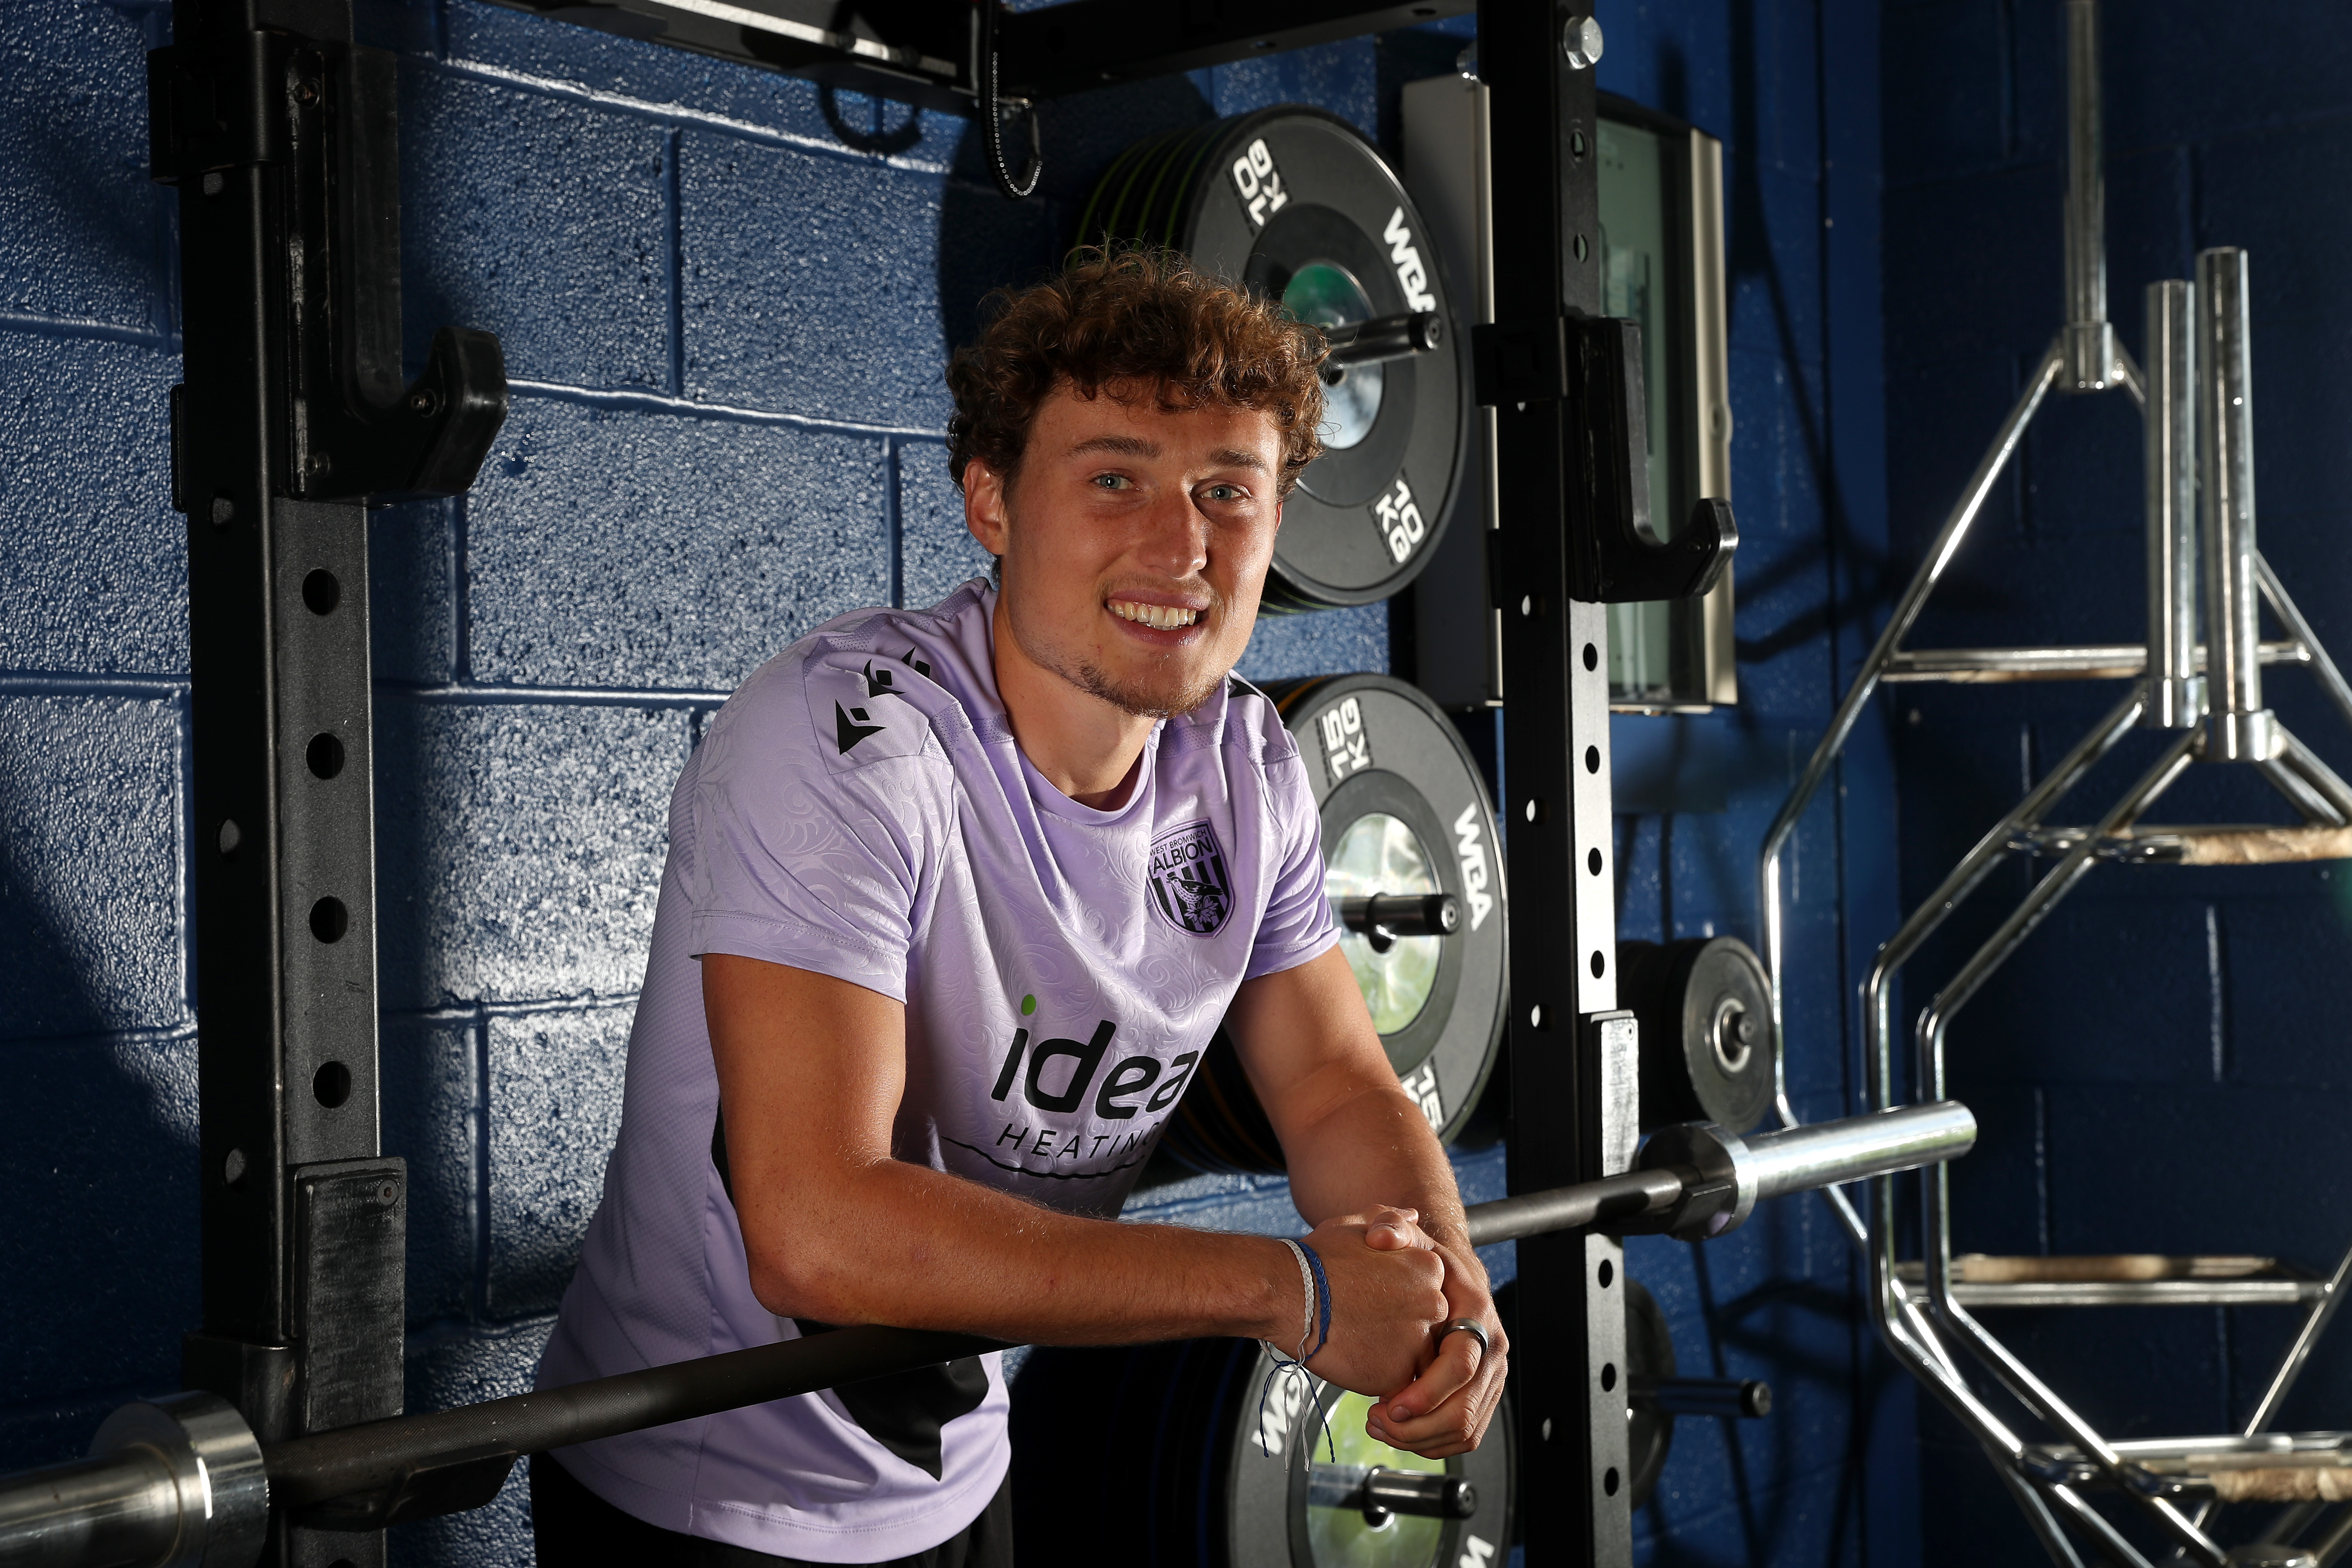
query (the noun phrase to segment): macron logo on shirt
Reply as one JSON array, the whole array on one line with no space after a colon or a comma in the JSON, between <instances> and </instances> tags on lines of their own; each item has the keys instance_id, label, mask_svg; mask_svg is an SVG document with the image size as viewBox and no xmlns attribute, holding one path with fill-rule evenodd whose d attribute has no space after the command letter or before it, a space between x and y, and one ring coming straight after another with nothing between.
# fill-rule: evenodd
<instances>
[{"instance_id":1,"label":"macron logo on shirt","mask_svg":"<svg viewBox=\"0 0 2352 1568\"><path fill-rule=\"evenodd\" d=\"M838 752L845 756L868 737L884 731L887 726L868 721L869 714L864 707L847 710L837 700L835 704Z\"/></svg>"},{"instance_id":2,"label":"macron logo on shirt","mask_svg":"<svg viewBox=\"0 0 2352 1568\"><path fill-rule=\"evenodd\" d=\"M804 665L804 679L813 722L820 734L830 734L836 745L831 761L837 766L857 766L884 758L914 755L921 752L929 732L929 719L907 699L902 689L909 675L929 676L930 667L910 648L898 659L820 648Z\"/></svg>"}]
</instances>

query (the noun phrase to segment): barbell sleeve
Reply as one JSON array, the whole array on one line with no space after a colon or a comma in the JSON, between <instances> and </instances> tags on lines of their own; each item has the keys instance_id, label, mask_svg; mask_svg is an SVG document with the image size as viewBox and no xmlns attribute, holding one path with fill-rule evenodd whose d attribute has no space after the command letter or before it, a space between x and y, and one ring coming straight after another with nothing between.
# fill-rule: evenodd
<instances>
[{"instance_id":1,"label":"barbell sleeve","mask_svg":"<svg viewBox=\"0 0 2352 1568\"><path fill-rule=\"evenodd\" d=\"M1749 1136L1744 1141L1754 1173L1758 1200L1812 1190L1946 1162L1969 1152L1979 1131L1974 1115L1960 1102L1945 1100L1898 1108Z\"/></svg>"},{"instance_id":2,"label":"barbell sleeve","mask_svg":"<svg viewBox=\"0 0 2352 1568\"><path fill-rule=\"evenodd\" d=\"M1337 917L1344 928L1366 936L1376 951L1384 952L1400 938L1449 936L1459 931L1461 921L1459 901L1454 894L1439 892L1423 895L1382 893L1345 897L1333 900Z\"/></svg>"},{"instance_id":3,"label":"barbell sleeve","mask_svg":"<svg viewBox=\"0 0 2352 1568\"><path fill-rule=\"evenodd\" d=\"M1309 1466L1307 1500L1318 1506L1360 1510L1370 1518L1386 1514L1446 1519L1469 1519L1475 1516L1478 1500L1475 1486L1461 1478L1375 1467L1327 1465L1318 1461Z\"/></svg>"},{"instance_id":4,"label":"barbell sleeve","mask_svg":"<svg viewBox=\"0 0 2352 1568\"><path fill-rule=\"evenodd\" d=\"M1327 382L1349 368L1434 352L1444 343L1444 318L1434 311L1417 311L1348 324L1325 326L1319 329L1329 347L1324 368Z\"/></svg>"},{"instance_id":5,"label":"barbell sleeve","mask_svg":"<svg viewBox=\"0 0 2352 1568\"><path fill-rule=\"evenodd\" d=\"M191 1392L120 1406L100 1426L89 1458L0 1479L0 1568L177 1568L183 1564L245 1568L257 1558L267 1535L268 1495L261 1448L235 1406L213 1394Z\"/></svg>"},{"instance_id":6,"label":"barbell sleeve","mask_svg":"<svg viewBox=\"0 0 2352 1568\"><path fill-rule=\"evenodd\" d=\"M151 1450L138 1448L128 1453L82 1459L16 1474L0 1487L0 1563L9 1568L61 1568L88 1563L159 1563L168 1561L182 1527L181 1501L163 1457Z\"/></svg>"}]
</instances>

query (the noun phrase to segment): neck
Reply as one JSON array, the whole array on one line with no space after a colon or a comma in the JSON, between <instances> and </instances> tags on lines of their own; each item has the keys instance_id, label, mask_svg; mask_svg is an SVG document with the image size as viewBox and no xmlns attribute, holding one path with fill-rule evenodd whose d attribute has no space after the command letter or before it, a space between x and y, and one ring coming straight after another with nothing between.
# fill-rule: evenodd
<instances>
[{"instance_id":1,"label":"neck","mask_svg":"<svg viewBox=\"0 0 2352 1568\"><path fill-rule=\"evenodd\" d=\"M1076 803L1099 810L1117 809L1129 796L1135 767L1156 720L1134 714L1082 689L1064 677L1032 661L1021 648L1011 629L1004 598L1000 593L992 619L992 662L999 692L1022 753L1047 782Z\"/></svg>"}]
</instances>

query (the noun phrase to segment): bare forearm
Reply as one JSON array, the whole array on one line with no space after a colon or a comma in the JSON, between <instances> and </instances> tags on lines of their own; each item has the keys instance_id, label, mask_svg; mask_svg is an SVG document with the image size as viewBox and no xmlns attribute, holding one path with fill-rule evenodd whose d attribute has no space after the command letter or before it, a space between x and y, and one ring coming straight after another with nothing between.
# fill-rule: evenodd
<instances>
[{"instance_id":1,"label":"bare forearm","mask_svg":"<svg viewBox=\"0 0 2352 1568\"><path fill-rule=\"evenodd\" d=\"M1306 1124L1288 1130L1284 1139L1295 1205L1311 1226L1339 1214L1360 1213L1380 1205L1419 1210L1422 1227L1441 1242L1465 1237L1463 1211L1452 1166L1417 1105L1401 1089L1377 1086L1353 1094Z\"/></svg>"},{"instance_id":2,"label":"bare forearm","mask_svg":"<svg viewBox=\"0 0 2352 1568\"><path fill-rule=\"evenodd\" d=\"M1292 1258L1271 1240L1157 1226L1130 1226L1061 1214L940 1172L892 1159L868 1164L824 1190L743 1195L753 1286L763 1304L782 1316L976 1332L1013 1342L1068 1344L1122 1343L1206 1335L1275 1336L1295 1333L1301 1308Z\"/></svg>"}]
</instances>

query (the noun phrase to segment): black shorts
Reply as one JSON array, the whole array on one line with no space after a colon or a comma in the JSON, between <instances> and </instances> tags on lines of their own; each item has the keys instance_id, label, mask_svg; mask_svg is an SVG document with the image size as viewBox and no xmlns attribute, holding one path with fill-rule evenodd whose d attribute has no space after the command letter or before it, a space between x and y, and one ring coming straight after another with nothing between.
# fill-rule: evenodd
<instances>
[{"instance_id":1,"label":"black shorts","mask_svg":"<svg viewBox=\"0 0 2352 1568\"><path fill-rule=\"evenodd\" d=\"M817 1568L793 1559L666 1530L636 1519L593 1492L547 1454L530 1459L530 1506L540 1568ZM1013 1568L1009 1479L976 1520L939 1546L874 1568Z\"/></svg>"}]
</instances>

